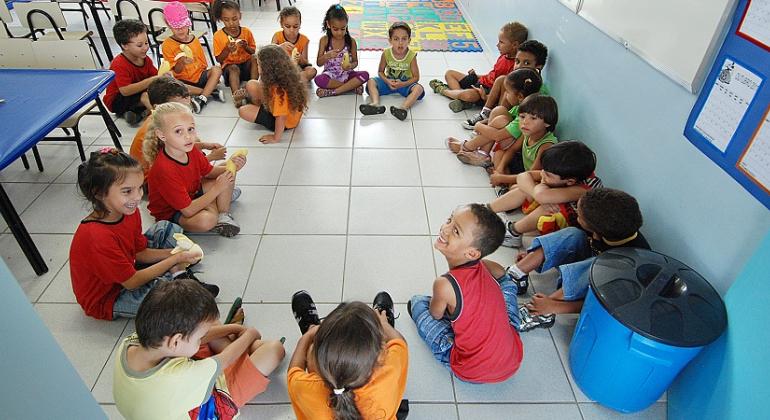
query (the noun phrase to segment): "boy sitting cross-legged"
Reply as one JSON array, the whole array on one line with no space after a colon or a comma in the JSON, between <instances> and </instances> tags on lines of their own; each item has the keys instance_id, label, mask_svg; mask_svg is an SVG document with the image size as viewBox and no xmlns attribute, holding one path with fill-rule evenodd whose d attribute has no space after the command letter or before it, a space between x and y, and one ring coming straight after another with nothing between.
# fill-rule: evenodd
<instances>
[{"instance_id":1,"label":"boy sitting cross-legged","mask_svg":"<svg viewBox=\"0 0 770 420\"><path fill-rule=\"evenodd\" d=\"M211 414L211 410L216 411L216 417L209 415L200 418L231 418L238 413L238 408L266 389L270 381L267 377L281 362L286 353L280 341L263 341L257 329L237 324L222 325L218 320L219 311L212 295L192 280L178 280L161 284L150 292L140 306L136 319L136 332L123 340L116 360L113 391L117 408L126 419L183 419L198 418L198 412Z\"/></svg>"},{"instance_id":2,"label":"boy sitting cross-legged","mask_svg":"<svg viewBox=\"0 0 770 420\"><path fill-rule=\"evenodd\" d=\"M524 284L523 291L527 286L529 273L533 271L543 272L555 267L559 272L558 289L550 295L536 293L530 302L521 308L522 330L552 326L558 313L579 313L589 286L588 270L596 257L603 252L616 247L632 247L650 249L649 244L639 230L643 222L642 215L637 202L633 197L623 191L607 188L599 188L587 192L577 203L577 220L579 227L570 227L535 238L526 252L519 254L515 264L506 269L517 283Z\"/></svg>"},{"instance_id":3,"label":"boy sitting cross-legged","mask_svg":"<svg viewBox=\"0 0 770 420\"><path fill-rule=\"evenodd\" d=\"M449 272L436 279L433 284L433 296L413 296L406 308L416 325L419 334L426 342L436 359L448 368L461 380L476 383L488 383L505 381L519 369L523 355L522 344L518 333L519 319L516 296L518 288L498 263L481 259L496 250L502 242L505 229L501 220L486 206L479 204L471 204L456 209L442 226L434 247L444 255L450 268Z\"/></svg>"}]
</instances>

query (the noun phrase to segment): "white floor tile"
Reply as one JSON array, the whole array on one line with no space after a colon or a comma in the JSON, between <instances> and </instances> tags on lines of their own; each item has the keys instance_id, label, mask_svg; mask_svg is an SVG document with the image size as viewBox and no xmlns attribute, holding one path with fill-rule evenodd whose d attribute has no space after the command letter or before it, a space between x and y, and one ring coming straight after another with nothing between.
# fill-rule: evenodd
<instances>
[{"instance_id":1,"label":"white floor tile","mask_svg":"<svg viewBox=\"0 0 770 420\"><path fill-rule=\"evenodd\" d=\"M79 158L77 148L73 145L40 145L38 148L44 169L43 172L38 171L32 151L30 149L26 154L30 167L29 169L25 169L20 158L18 159L0 171L0 182L6 183L15 182L50 183L55 179L74 161Z\"/></svg>"},{"instance_id":2,"label":"white floor tile","mask_svg":"<svg viewBox=\"0 0 770 420\"><path fill-rule=\"evenodd\" d=\"M238 187L242 189L242 194L236 202L231 204L231 212L233 217L241 226L241 230L240 234L262 234L268 215L268 214L275 192L275 187L261 186L243 186ZM227 239L221 238L222 242Z\"/></svg>"},{"instance_id":3,"label":"white floor tile","mask_svg":"<svg viewBox=\"0 0 770 420\"><path fill-rule=\"evenodd\" d=\"M351 188L349 234L383 234L406 235L428 235L427 219L421 189L416 187L355 187Z\"/></svg>"},{"instance_id":4,"label":"white floor tile","mask_svg":"<svg viewBox=\"0 0 770 420\"><path fill-rule=\"evenodd\" d=\"M245 148L249 151L246 165L238 172L237 177L236 184L240 186L247 185L277 185L287 152L286 148L259 148L258 146ZM231 153L241 147L227 147Z\"/></svg>"},{"instance_id":5,"label":"white floor tile","mask_svg":"<svg viewBox=\"0 0 770 420\"><path fill-rule=\"evenodd\" d=\"M395 150L377 149L355 149L353 156L353 168L351 184L355 186L420 186L420 177L416 151L412 149L399 149Z\"/></svg>"},{"instance_id":6,"label":"white floor tile","mask_svg":"<svg viewBox=\"0 0 770 420\"><path fill-rule=\"evenodd\" d=\"M291 138L292 130L288 130L283 133L280 143L264 144L259 142L260 137L267 134L271 134L274 132L261 125L240 119L239 118L225 145L229 148L245 147L264 148L274 148L283 149L288 148Z\"/></svg>"},{"instance_id":7,"label":"white floor tile","mask_svg":"<svg viewBox=\"0 0 770 420\"><path fill-rule=\"evenodd\" d=\"M342 296L342 288L345 260L346 241L344 236L278 235L264 235L258 250L244 298L245 302L278 302L289 303L294 292L306 289L317 302L339 302Z\"/></svg>"},{"instance_id":8,"label":"white floor tile","mask_svg":"<svg viewBox=\"0 0 770 420\"><path fill-rule=\"evenodd\" d=\"M257 247L260 241L260 235L237 235L232 238L222 238L217 235L196 235L191 238L204 250L205 256L201 263L193 267L193 271L200 272L197 276L200 280L220 287L220 292L217 298L217 302L233 302L236 297L242 296L248 281Z\"/></svg>"},{"instance_id":9,"label":"white floor tile","mask_svg":"<svg viewBox=\"0 0 770 420\"><path fill-rule=\"evenodd\" d=\"M430 294L432 283L436 278L434 266L430 259L431 245L428 236L349 236L343 291L343 300L358 300L370 303L378 292L384 290L390 293L395 302L406 303L414 294Z\"/></svg>"},{"instance_id":10,"label":"white floor tile","mask_svg":"<svg viewBox=\"0 0 770 420\"><path fill-rule=\"evenodd\" d=\"M31 302L36 301L45 289L62 268L69 257L69 248L73 235L32 234L31 237L38 249L49 270L48 272L41 276L37 276L12 234L2 234L0 238L0 249L2 249L2 258Z\"/></svg>"},{"instance_id":11,"label":"white floor tile","mask_svg":"<svg viewBox=\"0 0 770 420\"><path fill-rule=\"evenodd\" d=\"M353 146L353 130L354 122L352 119L344 120L335 120L331 122L327 119L313 118L304 118L294 130L291 146L292 148L311 147L341 147L348 148Z\"/></svg>"},{"instance_id":12,"label":"white floor tile","mask_svg":"<svg viewBox=\"0 0 770 420\"><path fill-rule=\"evenodd\" d=\"M21 215L22 220L29 232L34 233L74 233L79 223L91 210L90 204L81 197L75 184L51 184ZM54 211L57 217L50 217Z\"/></svg>"},{"instance_id":13,"label":"white floor tile","mask_svg":"<svg viewBox=\"0 0 770 420\"><path fill-rule=\"evenodd\" d=\"M471 187L490 187L488 175L482 168L463 164L458 160L455 155L448 150L420 149L418 153L423 186Z\"/></svg>"},{"instance_id":14,"label":"white floor tile","mask_svg":"<svg viewBox=\"0 0 770 420\"><path fill-rule=\"evenodd\" d=\"M318 98L315 94L310 95L308 103L308 111L304 114L305 118L341 119L345 119L354 118L355 114L356 98L357 94L347 93L336 97Z\"/></svg>"},{"instance_id":15,"label":"white floor tile","mask_svg":"<svg viewBox=\"0 0 770 420\"><path fill-rule=\"evenodd\" d=\"M453 404L436 404L414 403L410 402L409 418L428 420L457 420L457 407Z\"/></svg>"},{"instance_id":16,"label":"white floor tile","mask_svg":"<svg viewBox=\"0 0 770 420\"><path fill-rule=\"evenodd\" d=\"M30 183L3 183L2 187L4 189L17 213L20 214L34 201L47 186L46 184ZM6 230L7 225L4 219L0 218L0 233Z\"/></svg>"},{"instance_id":17,"label":"white floor tile","mask_svg":"<svg viewBox=\"0 0 770 420\"><path fill-rule=\"evenodd\" d=\"M556 419L565 420L581 420L582 418L579 410L576 404L459 404L458 406L461 420L496 420L504 418Z\"/></svg>"},{"instance_id":18,"label":"white floor tile","mask_svg":"<svg viewBox=\"0 0 770 420\"><path fill-rule=\"evenodd\" d=\"M447 137L466 138L472 132L464 129L460 125L461 121L455 120L417 120L413 121L415 135L417 147L421 149L437 149L448 150L445 141Z\"/></svg>"},{"instance_id":19,"label":"white floor tile","mask_svg":"<svg viewBox=\"0 0 770 420\"><path fill-rule=\"evenodd\" d=\"M425 187L424 191L431 234L438 234L441 226L453 212L457 208L462 205L473 203L486 204L496 197L493 188L429 188Z\"/></svg>"},{"instance_id":20,"label":"white floor tile","mask_svg":"<svg viewBox=\"0 0 770 420\"><path fill-rule=\"evenodd\" d=\"M293 148L288 151L279 182L280 185L319 185L336 186L349 185L350 181L352 149L323 149L301 148Z\"/></svg>"},{"instance_id":21,"label":"white floor tile","mask_svg":"<svg viewBox=\"0 0 770 420\"><path fill-rule=\"evenodd\" d=\"M265 233L270 234L345 234L347 229L347 217L349 188L343 187L332 187L280 186L277 190L266 226Z\"/></svg>"},{"instance_id":22,"label":"white floor tile","mask_svg":"<svg viewBox=\"0 0 770 420\"><path fill-rule=\"evenodd\" d=\"M413 128L410 123L396 120L361 119L356 121L354 147L359 148L415 148L414 133Z\"/></svg>"}]
</instances>

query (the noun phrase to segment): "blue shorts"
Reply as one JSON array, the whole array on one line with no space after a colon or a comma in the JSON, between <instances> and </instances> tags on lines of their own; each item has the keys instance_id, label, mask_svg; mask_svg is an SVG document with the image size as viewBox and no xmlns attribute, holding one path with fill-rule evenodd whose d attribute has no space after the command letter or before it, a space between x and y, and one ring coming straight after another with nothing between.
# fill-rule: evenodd
<instances>
[{"instance_id":1,"label":"blue shorts","mask_svg":"<svg viewBox=\"0 0 770 420\"><path fill-rule=\"evenodd\" d=\"M176 211L171 218L170 221L175 224L179 224L180 219L183 215L181 211ZM196 199L202 196L204 193L202 185L201 186L199 190L195 195L193 199Z\"/></svg>"},{"instance_id":2,"label":"blue shorts","mask_svg":"<svg viewBox=\"0 0 770 420\"><path fill-rule=\"evenodd\" d=\"M397 93L406 98L410 93L411 89L415 86L419 84L416 82L408 86L396 89L391 89L389 85L382 79L378 77L375 77L370 80L374 80L376 83L377 90L380 95L389 95L395 93ZM425 96L424 88L422 94L417 98L420 100ZM369 94L368 84L366 89L368 94Z\"/></svg>"},{"instance_id":3,"label":"blue shorts","mask_svg":"<svg viewBox=\"0 0 770 420\"><path fill-rule=\"evenodd\" d=\"M580 229L573 227L563 229L535 238L527 251L530 252L542 247L545 259L538 272L543 272L555 267L560 272L559 285L564 291L564 299L569 301L582 300L586 295L589 285L589 269L595 257L592 252L586 233Z\"/></svg>"},{"instance_id":4,"label":"blue shorts","mask_svg":"<svg viewBox=\"0 0 770 420\"><path fill-rule=\"evenodd\" d=\"M113 306L113 319L120 317L134 318L141 303L149 292L162 281L168 281L172 280L172 274L167 272L160 276L141 286L131 290L125 288L121 290ZM147 230L144 234L148 241L147 247L153 249L167 249L176 247L176 241L173 236L176 233L182 233L183 229L179 226L168 221L163 220L156 223Z\"/></svg>"}]
</instances>

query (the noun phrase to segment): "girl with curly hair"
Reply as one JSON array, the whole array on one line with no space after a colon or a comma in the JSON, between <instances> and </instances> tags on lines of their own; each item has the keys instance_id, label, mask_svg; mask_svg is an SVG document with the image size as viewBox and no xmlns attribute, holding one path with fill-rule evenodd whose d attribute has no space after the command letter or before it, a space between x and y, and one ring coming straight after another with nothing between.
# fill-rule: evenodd
<instances>
[{"instance_id":1,"label":"girl with curly hair","mask_svg":"<svg viewBox=\"0 0 770 420\"><path fill-rule=\"evenodd\" d=\"M288 54L278 45L270 44L260 48L257 54L260 76L260 80L250 80L245 87L251 103L240 108L239 113L240 117L248 121L252 121L274 131L274 133L261 136L259 140L262 144L279 143L285 129L291 129L297 126L307 105L307 93L306 86L301 80L299 70Z\"/></svg>"}]
</instances>

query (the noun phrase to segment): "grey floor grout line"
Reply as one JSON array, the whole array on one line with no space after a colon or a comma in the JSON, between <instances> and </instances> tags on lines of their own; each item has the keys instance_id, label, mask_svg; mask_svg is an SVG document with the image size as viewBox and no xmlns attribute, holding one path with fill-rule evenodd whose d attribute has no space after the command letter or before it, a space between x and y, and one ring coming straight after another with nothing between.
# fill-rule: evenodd
<instances>
[{"instance_id":1,"label":"grey floor grout line","mask_svg":"<svg viewBox=\"0 0 770 420\"><path fill-rule=\"evenodd\" d=\"M126 322L111 350L107 359L102 367L99 372L93 385L90 389L92 393L93 393L98 383L100 378L108 364L112 355L116 350L122 340L126 335L126 331L133 319L126 319Z\"/></svg>"}]
</instances>

